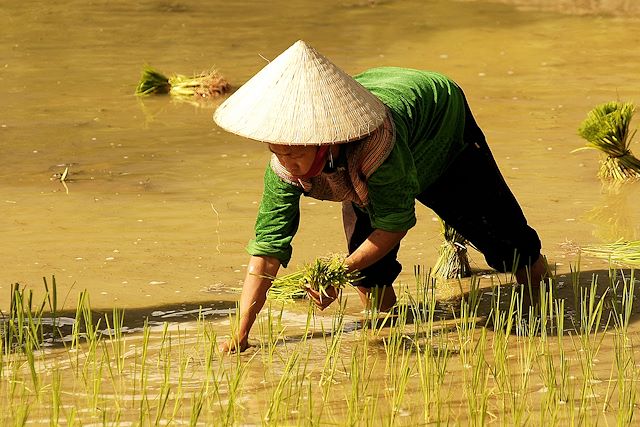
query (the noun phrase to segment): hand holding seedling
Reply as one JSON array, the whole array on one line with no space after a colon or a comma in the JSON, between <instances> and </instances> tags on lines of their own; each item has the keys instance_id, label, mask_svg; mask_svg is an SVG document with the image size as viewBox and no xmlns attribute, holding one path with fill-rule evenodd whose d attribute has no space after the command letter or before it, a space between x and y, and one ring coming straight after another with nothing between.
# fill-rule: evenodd
<instances>
[{"instance_id":1,"label":"hand holding seedling","mask_svg":"<svg viewBox=\"0 0 640 427\"><path fill-rule=\"evenodd\" d=\"M306 291L309 298L314 302L316 306L323 310L329 306L332 302L336 300L339 294L339 290L334 286L327 286L326 288L315 290L310 286L306 286Z\"/></svg>"}]
</instances>

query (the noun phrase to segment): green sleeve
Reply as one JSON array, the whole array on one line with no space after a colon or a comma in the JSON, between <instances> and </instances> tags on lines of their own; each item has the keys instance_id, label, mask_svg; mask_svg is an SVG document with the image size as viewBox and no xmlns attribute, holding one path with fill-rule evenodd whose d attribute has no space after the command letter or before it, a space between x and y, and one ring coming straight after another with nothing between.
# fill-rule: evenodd
<instances>
[{"instance_id":1,"label":"green sleeve","mask_svg":"<svg viewBox=\"0 0 640 427\"><path fill-rule=\"evenodd\" d=\"M247 246L247 252L252 255L263 256L271 256L277 258L285 268L292 256L292 249L291 242L298 228L300 215L299 202L302 190L295 186L280 179L273 171L269 165L264 176L264 190L255 225L255 238L251 240Z\"/></svg>"},{"instance_id":2,"label":"green sleeve","mask_svg":"<svg viewBox=\"0 0 640 427\"><path fill-rule=\"evenodd\" d=\"M367 209L373 228L388 231L405 231L411 228L416 224L415 207L415 197L418 192L418 182L415 167L407 145L396 143L388 158L370 177L367 184L368 188L369 202Z\"/></svg>"}]
</instances>

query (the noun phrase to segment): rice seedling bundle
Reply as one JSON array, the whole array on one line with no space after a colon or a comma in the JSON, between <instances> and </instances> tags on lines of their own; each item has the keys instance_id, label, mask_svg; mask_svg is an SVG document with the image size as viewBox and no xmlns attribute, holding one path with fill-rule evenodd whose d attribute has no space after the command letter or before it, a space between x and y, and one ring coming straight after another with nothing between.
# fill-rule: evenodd
<instances>
[{"instance_id":1,"label":"rice seedling bundle","mask_svg":"<svg viewBox=\"0 0 640 427\"><path fill-rule=\"evenodd\" d=\"M168 77L157 70L147 65L143 70L140 81L136 89L136 95L142 96L154 94L169 94L175 97L188 100L213 98L226 93L230 90L230 84L217 71L213 70L192 76L188 76L177 74Z\"/></svg>"},{"instance_id":2,"label":"rice seedling bundle","mask_svg":"<svg viewBox=\"0 0 640 427\"><path fill-rule=\"evenodd\" d=\"M607 259L613 262L633 267L640 267L640 240L632 241L619 240L615 242L607 244L586 246L581 248L582 252L588 255Z\"/></svg>"},{"instance_id":3,"label":"rice seedling bundle","mask_svg":"<svg viewBox=\"0 0 640 427\"><path fill-rule=\"evenodd\" d=\"M328 296L327 289L332 286L340 290L349 285L351 285L362 277L358 271L349 271L345 261L344 256L337 254L317 258L312 262L304 265L304 267L296 272L273 279L271 288L268 293L268 298L274 300L286 301L305 297L307 293L305 288L310 288L319 292L321 296Z\"/></svg>"},{"instance_id":4,"label":"rice seedling bundle","mask_svg":"<svg viewBox=\"0 0 640 427\"><path fill-rule=\"evenodd\" d=\"M640 178L640 160L633 156L629 148L636 131L630 132L630 125L635 109L634 103L629 102L612 101L597 106L590 111L578 130L579 135L587 140L587 146L574 151L586 149L593 149L600 150L606 157L601 161L598 175L601 179L609 181L622 181Z\"/></svg>"},{"instance_id":5,"label":"rice seedling bundle","mask_svg":"<svg viewBox=\"0 0 640 427\"><path fill-rule=\"evenodd\" d=\"M448 279L463 277L470 277L471 271L467 250L467 240L451 226L441 220L443 231L444 243L440 246L438 259L437 259L433 269L435 276Z\"/></svg>"}]
</instances>

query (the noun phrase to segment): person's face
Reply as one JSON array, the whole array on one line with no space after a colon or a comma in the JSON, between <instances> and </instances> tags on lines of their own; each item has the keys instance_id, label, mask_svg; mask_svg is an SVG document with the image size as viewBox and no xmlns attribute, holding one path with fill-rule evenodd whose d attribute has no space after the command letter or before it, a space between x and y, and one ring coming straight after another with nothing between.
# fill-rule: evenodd
<instances>
[{"instance_id":1,"label":"person's face","mask_svg":"<svg viewBox=\"0 0 640 427\"><path fill-rule=\"evenodd\" d=\"M315 158L318 147L316 146L291 146L285 145L269 144L269 148L272 153L276 155L281 165L291 174L295 176L303 176L310 170Z\"/></svg>"}]
</instances>

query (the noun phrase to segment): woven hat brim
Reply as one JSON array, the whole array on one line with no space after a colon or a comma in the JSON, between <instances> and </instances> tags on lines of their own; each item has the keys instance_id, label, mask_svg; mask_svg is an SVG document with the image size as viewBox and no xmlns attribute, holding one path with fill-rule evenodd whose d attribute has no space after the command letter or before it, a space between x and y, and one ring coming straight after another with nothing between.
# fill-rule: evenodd
<instances>
[{"instance_id":1,"label":"woven hat brim","mask_svg":"<svg viewBox=\"0 0 640 427\"><path fill-rule=\"evenodd\" d=\"M358 139L371 133L382 124L385 116L385 107L379 99L329 60L302 41L298 41L261 70L225 101L214 113L214 120L222 128L247 138L269 143L295 145L318 145L339 143Z\"/></svg>"}]
</instances>

